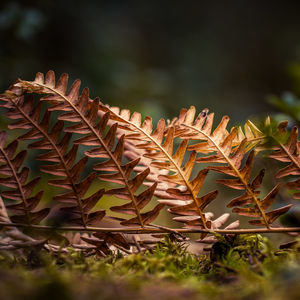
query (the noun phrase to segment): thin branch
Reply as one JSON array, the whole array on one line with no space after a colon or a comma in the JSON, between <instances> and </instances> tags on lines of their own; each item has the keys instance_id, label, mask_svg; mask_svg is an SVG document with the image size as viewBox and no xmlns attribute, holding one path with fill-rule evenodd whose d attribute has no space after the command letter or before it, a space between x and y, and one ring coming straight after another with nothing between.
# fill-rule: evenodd
<instances>
[{"instance_id":1,"label":"thin branch","mask_svg":"<svg viewBox=\"0 0 300 300\"><path fill-rule=\"evenodd\" d=\"M34 225L19 223L12 223L0 222L0 226L10 227L33 228L31 229L43 230L52 231L50 230L63 231L91 232L111 232L137 234L144 234L167 233L171 231L160 228L155 228L148 227L140 228L142 227L123 228L125 227L117 228L111 228L91 227L89 226L85 228L83 227L77 226L55 227L43 225ZM175 231L182 234L189 233L204 233L235 234L247 234L270 233L279 233L300 232L300 227L270 227L272 228L242 229L234 229L230 230L226 229L217 229L213 230L203 229L196 229L184 228L172 229Z\"/></svg>"}]
</instances>

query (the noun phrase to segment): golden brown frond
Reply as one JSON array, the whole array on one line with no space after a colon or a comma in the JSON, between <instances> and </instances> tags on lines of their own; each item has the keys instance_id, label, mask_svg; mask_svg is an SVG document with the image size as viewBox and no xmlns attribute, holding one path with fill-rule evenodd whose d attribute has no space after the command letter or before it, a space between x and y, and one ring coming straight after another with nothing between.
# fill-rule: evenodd
<instances>
[{"instance_id":1,"label":"golden brown frond","mask_svg":"<svg viewBox=\"0 0 300 300\"><path fill-rule=\"evenodd\" d=\"M153 210L149 211L146 215L141 213L141 209L152 199L151 186L148 192L138 196L134 195L137 190L143 183L144 173L137 174L134 179L130 179L133 167L138 162L137 160L122 164L124 148L124 137L119 138L117 144L115 145L117 127L116 123L108 127L109 113L105 114L102 118L98 118L99 98L92 100L89 97L89 91L85 87L80 94L80 81L76 80L67 92L68 76L64 73L55 84L55 76L53 71L49 71L45 76L39 72L33 82L20 80L14 87L21 88L22 93L35 93L44 95L41 100L52 104L48 111L55 111L64 112L57 118L60 120L70 122L75 124L65 128L64 131L68 133L75 133L83 136L74 142L76 148L76 145L92 146L93 148L85 152L86 157L84 158L73 167L72 174L79 174L88 156L89 157L105 160L97 164L93 167L97 171L105 172L97 177L101 180L124 185L124 189L116 189L106 192L109 194L113 194L122 199L131 200L130 205L135 210L130 210L130 214L134 211L139 225L143 227L157 217L159 211L162 209L163 205L156 206ZM136 223L136 218L129 220L124 220L120 223L127 224ZM99 213L94 215L95 220L103 217L103 213ZM123 210L122 213L128 213L128 210ZM52 181L52 184L57 184L57 182ZM147 169L143 172L148 172ZM146 199L139 199L147 197Z\"/></svg>"},{"instance_id":2,"label":"golden brown frond","mask_svg":"<svg viewBox=\"0 0 300 300\"><path fill-rule=\"evenodd\" d=\"M106 105L100 104L100 110L105 113L109 113L110 119L119 122L119 128L127 131L126 140L131 147L129 149L135 148L135 151L127 154L132 158L138 155L142 155L150 165L152 173L146 178L150 181L159 180L156 195L162 199L158 202L174 206L182 205L182 201L186 202L191 201L195 207L195 212L198 216L198 225L203 228L211 228L211 221L206 220L205 215L203 211L206 207L216 196L217 192L206 196L200 197L198 195L208 171L200 171L193 180L191 176L195 162L196 152L191 152L187 161L184 164L184 159L187 154L187 141L182 141L174 154L174 147L175 131L173 126L167 128L163 118L159 121L154 131L151 117L146 117L143 123L141 115L135 111L132 115L128 109L121 110L116 107L110 107Z\"/></svg>"},{"instance_id":3,"label":"golden brown frond","mask_svg":"<svg viewBox=\"0 0 300 300\"><path fill-rule=\"evenodd\" d=\"M285 184L288 189L296 190L296 191L300 190L300 181L299 177L300 173L300 143L298 140L298 129L296 126L292 128L291 132L287 131L288 122L281 122L278 126L277 131L273 137L277 144L273 149L274 150L269 156L269 157L281 162L288 163L288 165L281 169L275 174L276 178L283 178L289 176L298 176L296 179ZM298 191L292 195L296 199L300 199L300 193Z\"/></svg>"},{"instance_id":4,"label":"golden brown frond","mask_svg":"<svg viewBox=\"0 0 300 300\"><path fill-rule=\"evenodd\" d=\"M64 127L64 121L57 121L50 130L50 126L51 112L47 110L42 117L42 103L40 102L34 106L34 100L32 95L25 100L25 95L7 98L2 107L9 109L5 116L16 121L8 126L11 129L27 129L28 131L19 137L18 140L28 140L33 142L27 146L31 149L45 150L47 151L39 155L35 159L49 163L39 168L42 172L63 178L48 181L50 185L60 187L68 191L54 197L53 199L65 204L60 209L64 214L65 218L64 223L74 224L83 226L92 225L94 221L99 221L105 215L104 211L90 213L90 210L93 208L104 193L104 188L98 191L85 199L84 196L96 176L96 173L92 173L87 177L79 182L78 181L80 175L87 162L86 157L75 163L77 155L78 145L74 145L68 152L69 143L72 137L72 133L67 133L60 139L61 133Z\"/></svg>"},{"instance_id":5,"label":"golden brown frond","mask_svg":"<svg viewBox=\"0 0 300 300\"><path fill-rule=\"evenodd\" d=\"M250 122L245 127L245 138L241 141L241 129L233 128L229 133L226 128L230 118L224 116L216 128L212 131L214 115L213 113L208 114L208 110L202 111L195 119L195 108L192 107L188 110L182 110L178 119L173 120L172 123L176 129L177 135L184 139L197 140L197 143L189 146L189 150L195 151L204 155L196 159L196 163L216 163L222 165L209 166L208 169L234 177L234 179L218 179L217 182L233 189L245 191L242 195L232 200L227 207L239 206L233 209L233 212L250 217L261 217L261 220L253 220L249 221L250 224L270 226L280 214L286 212L291 206L286 206L278 210L267 212L266 211L273 202L279 188L275 188L270 201L269 193L262 201L258 196L260 192L257 190L261 185L264 174L264 169L259 173L251 183L249 182L254 160L255 152L251 151L246 160L244 166L242 166L242 161L249 149L253 147L253 140L254 139L262 136L260 131ZM256 141L255 143L259 143L262 141Z\"/></svg>"},{"instance_id":6,"label":"golden brown frond","mask_svg":"<svg viewBox=\"0 0 300 300\"><path fill-rule=\"evenodd\" d=\"M280 188L279 183L262 198L260 190L266 170L260 170L253 179L251 175L256 155L263 150L273 151L268 157L288 164L276 174L276 178L285 178L291 175L298 177L285 185L291 189L300 190L300 168L298 130L295 126L288 134L286 121L280 124L274 136L275 146L268 148L269 134L264 134L249 119L243 127L227 128L230 117L224 116L218 125L214 127L214 115L205 109L196 117L196 108L183 109L178 117L166 122L162 118L154 127L150 116L143 120L140 113L105 105L98 98L90 99L88 88L80 89L80 81L76 79L68 89L68 74L63 74L56 82L53 70L44 75L38 72L34 81L19 80L0 96L1 106L7 109L6 117L13 121L8 127L12 130L25 130L18 140L7 144L5 131L0 132L0 185L4 188L1 193L5 201L0 214L0 227L11 228L11 232L16 232L17 228L29 228L32 236L26 237L18 230L18 236L28 247L36 245L53 252L66 251L69 245L77 251L104 256L110 255L112 249L118 249L124 253L139 252L152 247L165 234L169 234L172 239L185 240L185 233L201 233L201 243L210 244L215 242L214 237L207 234L216 233L227 234L269 232L300 232L300 228L270 227L275 220L290 209L291 204L271 210ZM218 194L217 189L204 195L201 190L210 170L227 176L217 179L218 183L242 193L227 204L236 214L253 218L248 223L264 227L239 229L239 219L225 226L230 215L225 213L215 219L213 213L205 211ZM27 151L17 152L18 142L29 141L28 150L40 150L35 159L44 162L39 171L51 175L48 184L63 189L63 193L53 196L52 209L40 208L43 191L31 196L40 178L28 181L29 168L22 167ZM174 215L173 220L183 223L183 228L169 228L153 223L166 205L170 214ZM94 209L104 195L109 202L108 209L122 217L105 217L107 211ZM4 248L15 250L23 247L19 239L8 238ZM90 195L90 187L97 180L111 184L105 189L98 189ZM209 166L195 172L195 165L204 163ZM149 210L150 202L155 195L159 200ZM92 162L93 171L86 174L88 162ZM121 199L125 203L115 204L112 196ZM293 197L300 200L300 193L296 192ZM85 150L81 158L78 149ZM64 237L56 231L65 231ZM59 218L64 219L55 227ZM111 226L105 222L116 222ZM72 232L76 234L72 236L65 233ZM46 217L49 222L41 223Z\"/></svg>"},{"instance_id":7,"label":"golden brown frond","mask_svg":"<svg viewBox=\"0 0 300 300\"><path fill-rule=\"evenodd\" d=\"M26 150L17 153L18 142L14 141L5 146L6 142L6 132L2 131L0 134L0 176L1 174L0 185L9 189L5 191L2 191L1 196L6 199L12 200L16 204L10 204L5 207L13 213L10 217L11 221L16 223L37 224L45 218L48 215L50 208L37 209L43 194L42 190L33 196L32 193L40 178L35 178L28 182L29 169L26 167L21 168L26 156Z\"/></svg>"}]
</instances>

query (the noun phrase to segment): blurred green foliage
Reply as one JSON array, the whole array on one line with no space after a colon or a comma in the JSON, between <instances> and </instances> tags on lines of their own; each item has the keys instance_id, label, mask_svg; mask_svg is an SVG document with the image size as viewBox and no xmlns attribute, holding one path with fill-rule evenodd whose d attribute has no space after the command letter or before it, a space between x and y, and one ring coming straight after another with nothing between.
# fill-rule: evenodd
<instances>
[{"instance_id":1,"label":"blurred green foliage","mask_svg":"<svg viewBox=\"0 0 300 300\"><path fill-rule=\"evenodd\" d=\"M300 100L293 94L289 92L285 92L287 93L283 93L281 97L275 96L269 96L268 99L269 103L275 107L282 114L276 115L276 119L280 120L287 119L293 123L297 122L299 125L300 121Z\"/></svg>"},{"instance_id":2,"label":"blurred green foliage","mask_svg":"<svg viewBox=\"0 0 300 300\"><path fill-rule=\"evenodd\" d=\"M268 101L272 106L276 108L279 113L274 117L278 120L283 120L284 118L290 121L290 127L294 124L299 125L300 123L300 98L299 100L300 92L300 63L293 63L288 66L288 73L293 84L291 91L293 92L284 92L281 96L273 95L268 96Z\"/></svg>"}]
</instances>

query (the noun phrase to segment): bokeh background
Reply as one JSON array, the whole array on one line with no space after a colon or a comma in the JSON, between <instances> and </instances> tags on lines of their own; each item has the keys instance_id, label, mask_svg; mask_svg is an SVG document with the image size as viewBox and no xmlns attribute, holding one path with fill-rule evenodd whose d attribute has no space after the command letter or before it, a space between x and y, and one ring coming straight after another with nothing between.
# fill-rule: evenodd
<instances>
[{"instance_id":1,"label":"bokeh background","mask_svg":"<svg viewBox=\"0 0 300 300\"><path fill-rule=\"evenodd\" d=\"M294 1L141 1L89 1L60 1L50 0L28 1L13 1L1 0L0 5L0 89L4 89L19 77L26 79L32 79L37 71L45 72L51 68L58 73L67 72L74 78L81 78L83 85L90 87L92 96L101 96L103 102L140 111L144 114L149 114L156 120L162 117L172 117L178 114L180 108L195 105L199 110L207 106L219 116L229 113L234 123L253 115L270 113L272 109L265 100L267 95L294 89L291 73L295 73L295 65L300 57L300 1Z\"/></svg>"},{"instance_id":2,"label":"bokeh background","mask_svg":"<svg viewBox=\"0 0 300 300\"><path fill-rule=\"evenodd\" d=\"M149 114L156 122L160 117L171 118L177 115L182 107L196 106L199 111L206 107L215 112L217 120L227 113L232 119L231 126L245 121L248 118L259 118L282 110L291 116L296 122L300 120L300 106L297 98L300 94L300 1L294 1L170 1L91 1L56 1L52 0L26 1L14 1L0 0L0 91L4 90L19 77L31 81L37 71L45 72L52 68L58 74L65 72L69 73L72 79L80 78L85 86L89 86L92 98L100 95L102 102L141 112L144 116ZM273 187L275 183L266 177L265 193ZM210 180L207 191L215 186L215 180ZM38 174L38 166L32 165L32 170ZM1 110L0 123L6 122ZM284 93L284 101L279 97Z\"/></svg>"}]
</instances>

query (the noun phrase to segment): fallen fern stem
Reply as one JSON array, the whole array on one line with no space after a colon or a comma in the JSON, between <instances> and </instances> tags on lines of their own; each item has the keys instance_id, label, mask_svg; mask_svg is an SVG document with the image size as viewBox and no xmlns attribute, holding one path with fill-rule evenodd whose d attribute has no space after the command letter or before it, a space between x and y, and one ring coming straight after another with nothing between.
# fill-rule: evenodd
<instances>
[{"instance_id":1,"label":"fallen fern stem","mask_svg":"<svg viewBox=\"0 0 300 300\"><path fill-rule=\"evenodd\" d=\"M115 232L119 233L138 234L148 234L163 233L167 234L170 233L170 230L166 230L162 228L144 227L146 228L137 227L129 228L117 228L93 227L87 226L89 227L71 226L55 227L43 225L33 225L18 223L12 223L0 222L0 226L8 227L31 228L33 229L51 231L51 230L62 231L87 232L101 232L105 233L109 232L113 233ZM300 227L270 227L272 228L240 229L216 229L214 230L202 229L180 228L172 229L173 232L180 233L208 233L231 234L248 234L271 233L281 233L300 232Z\"/></svg>"}]
</instances>

